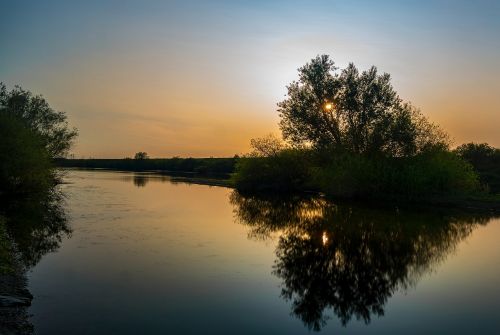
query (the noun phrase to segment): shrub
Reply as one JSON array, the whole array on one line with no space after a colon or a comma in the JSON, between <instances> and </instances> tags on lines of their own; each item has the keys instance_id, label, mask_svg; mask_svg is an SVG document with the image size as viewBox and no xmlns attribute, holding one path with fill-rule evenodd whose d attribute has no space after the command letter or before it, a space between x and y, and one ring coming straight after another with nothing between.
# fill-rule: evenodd
<instances>
[{"instance_id":1,"label":"shrub","mask_svg":"<svg viewBox=\"0 0 500 335\"><path fill-rule=\"evenodd\" d=\"M295 149L285 149L275 155L267 157L248 157L240 158L236 165L236 172L231 179L238 190L245 191L250 191L263 192L267 191L286 192L304 190L310 178L309 174L310 170L307 157L307 152Z\"/></svg>"},{"instance_id":2,"label":"shrub","mask_svg":"<svg viewBox=\"0 0 500 335\"><path fill-rule=\"evenodd\" d=\"M478 144L474 143L468 143L462 145L455 149L455 153L466 161L470 163L478 173L480 178L481 183L491 190L494 193L500 193L500 149L494 148L485 143Z\"/></svg>"},{"instance_id":3,"label":"shrub","mask_svg":"<svg viewBox=\"0 0 500 335\"><path fill-rule=\"evenodd\" d=\"M478 178L471 165L452 153L444 150L433 150L411 157L399 158L379 156L369 156L346 153L334 155L329 163L312 170L312 181L316 188L329 195L344 197L387 198L419 199L420 198L447 195L465 195L480 191Z\"/></svg>"}]
</instances>

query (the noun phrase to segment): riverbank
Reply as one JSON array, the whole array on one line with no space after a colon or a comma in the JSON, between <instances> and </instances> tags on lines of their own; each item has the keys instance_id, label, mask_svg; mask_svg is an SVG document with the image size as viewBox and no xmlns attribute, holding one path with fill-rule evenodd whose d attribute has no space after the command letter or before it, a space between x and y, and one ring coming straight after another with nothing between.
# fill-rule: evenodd
<instances>
[{"instance_id":1,"label":"riverbank","mask_svg":"<svg viewBox=\"0 0 500 335\"><path fill-rule=\"evenodd\" d=\"M132 159L128 158L120 159L56 159L54 163L57 167L64 168L72 168L103 169L119 171L124 171L145 172L147 171L173 174L178 173L183 174L187 174L193 177L202 176L217 176L221 177L228 176L234 172L238 157L228 158L183 158L176 157L172 158L164 158Z\"/></svg>"},{"instance_id":2,"label":"riverbank","mask_svg":"<svg viewBox=\"0 0 500 335\"><path fill-rule=\"evenodd\" d=\"M0 334L6 335L33 334L33 328L29 320L27 309L31 304L33 297L27 288L27 280L24 267L21 264L16 255L15 247L8 235L5 225L5 220L0 215L0 313Z\"/></svg>"},{"instance_id":3,"label":"riverbank","mask_svg":"<svg viewBox=\"0 0 500 335\"><path fill-rule=\"evenodd\" d=\"M313 190L307 190L305 191L294 191L295 194L311 195L312 194L324 196L333 201L351 202L352 201L359 203L382 205L399 205L403 206L420 205L437 208L441 207L446 208L457 208L469 211L500 213L500 194L464 197L431 197L418 199L410 201L396 198L376 199L369 199L328 196L319 191ZM149 174L154 175L168 176L170 181L174 183L186 183L229 188L236 189L234 181L229 174L215 177L206 176L190 173L169 173L166 171L143 171L137 172L137 176L146 178ZM124 172L132 172L118 169L82 168L66 168L66 169L107 171ZM257 192L257 194L272 195L272 192Z\"/></svg>"}]
</instances>

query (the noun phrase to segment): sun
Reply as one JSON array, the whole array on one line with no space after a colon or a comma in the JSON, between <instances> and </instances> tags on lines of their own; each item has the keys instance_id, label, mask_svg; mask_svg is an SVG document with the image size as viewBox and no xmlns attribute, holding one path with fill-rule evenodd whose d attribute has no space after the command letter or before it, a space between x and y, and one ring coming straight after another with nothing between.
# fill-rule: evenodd
<instances>
[{"instance_id":1,"label":"sun","mask_svg":"<svg viewBox=\"0 0 500 335\"><path fill-rule=\"evenodd\" d=\"M329 111L333 108L333 104L328 102L328 104L327 102L324 106L325 110Z\"/></svg>"}]
</instances>

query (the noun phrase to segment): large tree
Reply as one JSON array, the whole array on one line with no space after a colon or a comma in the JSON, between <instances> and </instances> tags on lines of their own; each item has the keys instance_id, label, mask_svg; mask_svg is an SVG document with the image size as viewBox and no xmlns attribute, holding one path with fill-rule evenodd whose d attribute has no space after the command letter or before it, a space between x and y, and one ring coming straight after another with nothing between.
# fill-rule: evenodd
<instances>
[{"instance_id":1,"label":"large tree","mask_svg":"<svg viewBox=\"0 0 500 335\"><path fill-rule=\"evenodd\" d=\"M47 152L51 158L62 157L67 154L73 142L77 135L76 129L68 126L66 113L59 111L55 111L41 95L33 95L32 93L17 86L12 90L8 91L3 83L0 83L0 113L15 118L24 124L24 126L40 137Z\"/></svg>"},{"instance_id":2,"label":"large tree","mask_svg":"<svg viewBox=\"0 0 500 335\"><path fill-rule=\"evenodd\" d=\"M392 156L409 156L433 146L447 146L447 135L437 127L429 122L417 109L402 101L390 83L390 74L378 74L376 66L360 73L353 63L340 71L326 54L315 58L299 69L299 79L289 84L287 99L277 104L281 119L280 126L284 138L295 146L334 147L357 153L382 153Z\"/></svg>"},{"instance_id":3,"label":"large tree","mask_svg":"<svg viewBox=\"0 0 500 335\"><path fill-rule=\"evenodd\" d=\"M8 92L4 84L0 83L0 195L4 193L31 193L49 188L53 185L56 175L52 163L53 158L65 156L70 148L73 141L77 134L76 130L69 127L64 113L53 110L42 96L35 96L18 86Z\"/></svg>"}]
</instances>

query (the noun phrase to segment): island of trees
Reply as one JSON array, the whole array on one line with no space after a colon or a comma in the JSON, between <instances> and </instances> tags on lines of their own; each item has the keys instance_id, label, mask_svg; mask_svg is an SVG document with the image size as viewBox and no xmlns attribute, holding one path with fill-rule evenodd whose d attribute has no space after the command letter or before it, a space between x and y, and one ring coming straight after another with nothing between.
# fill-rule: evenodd
<instances>
[{"instance_id":1,"label":"island of trees","mask_svg":"<svg viewBox=\"0 0 500 335\"><path fill-rule=\"evenodd\" d=\"M336 197L412 201L441 201L445 199L487 198L489 193L499 193L500 151L485 144L465 144L451 151L449 137L444 131L430 121L416 108L399 97L390 82L389 74L379 74L375 66L361 73L352 63L340 71L326 54L315 58L299 69L299 79L289 84L286 99L278 103L281 130L284 141L272 136L252 140L253 151L238 162L234 176L234 186L242 192L282 192L313 191Z\"/></svg>"}]
</instances>

